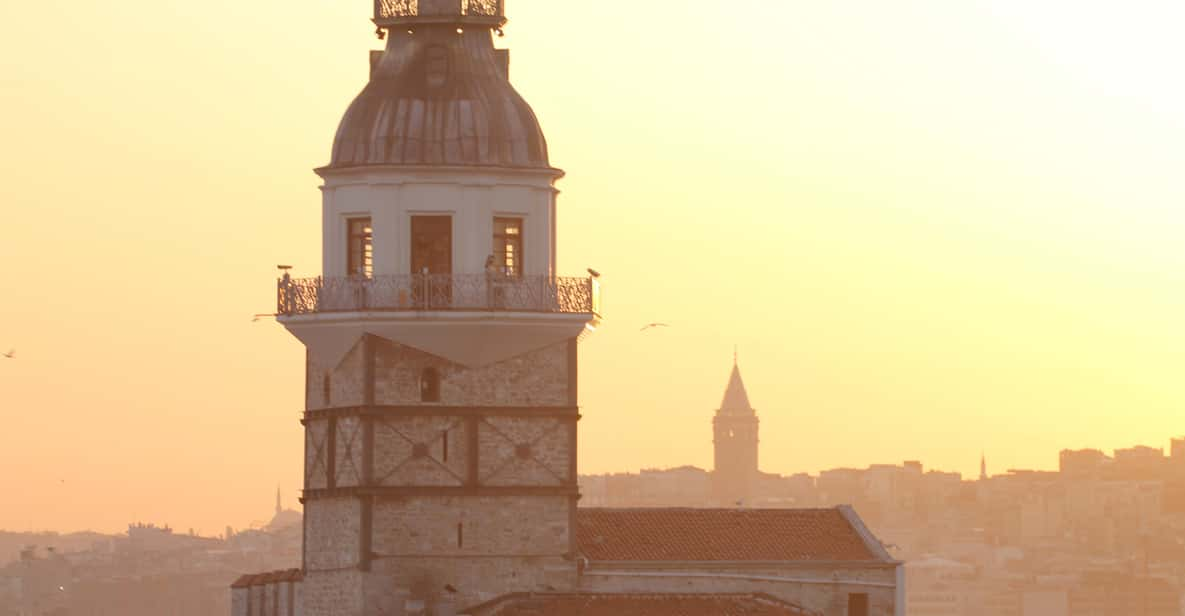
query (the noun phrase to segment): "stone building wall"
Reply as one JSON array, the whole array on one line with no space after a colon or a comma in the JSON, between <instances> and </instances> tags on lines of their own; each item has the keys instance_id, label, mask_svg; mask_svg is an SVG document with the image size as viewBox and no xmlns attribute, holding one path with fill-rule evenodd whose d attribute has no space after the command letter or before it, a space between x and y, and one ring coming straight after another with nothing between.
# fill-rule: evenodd
<instances>
[{"instance_id":1,"label":"stone building wall","mask_svg":"<svg viewBox=\"0 0 1185 616\"><path fill-rule=\"evenodd\" d=\"M615 568L607 564L586 570L579 581L581 591L609 592L625 592L740 593L763 592L826 616L847 616L848 598L851 593L865 593L869 596L870 616L895 616L896 590L896 570L893 566L860 568L840 565L821 565L816 568L802 567L681 567L672 562L669 568Z\"/></svg>"},{"instance_id":2,"label":"stone building wall","mask_svg":"<svg viewBox=\"0 0 1185 616\"><path fill-rule=\"evenodd\" d=\"M231 588L231 616L250 616L249 611L249 588Z\"/></svg>"},{"instance_id":3,"label":"stone building wall","mask_svg":"<svg viewBox=\"0 0 1185 616\"><path fill-rule=\"evenodd\" d=\"M305 580L300 584L302 598L301 613L297 616L369 616L374 613L365 609L363 587L363 573L355 568L336 571L306 572Z\"/></svg>"},{"instance_id":4,"label":"stone building wall","mask_svg":"<svg viewBox=\"0 0 1185 616\"><path fill-rule=\"evenodd\" d=\"M336 366L309 355L306 426L306 516L304 610L306 615L375 613L396 614L443 606L462 608L509 592L574 588L576 575L571 524L576 505L575 453L577 413L569 381L574 341L564 341L485 367L465 367L397 343L370 336L361 340ZM439 401L423 401L421 380L427 367L439 374Z\"/></svg>"},{"instance_id":5,"label":"stone building wall","mask_svg":"<svg viewBox=\"0 0 1185 616\"><path fill-rule=\"evenodd\" d=\"M467 446L471 425L461 416L408 417L390 416L376 418L374 430L374 480L376 484L386 486L410 485L429 486L462 486L468 473L469 453Z\"/></svg>"},{"instance_id":6,"label":"stone building wall","mask_svg":"<svg viewBox=\"0 0 1185 616\"><path fill-rule=\"evenodd\" d=\"M305 423L305 489L322 489L327 487L328 459L330 452L328 446L328 421L311 421Z\"/></svg>"},{"instance_id":7,"label":"stone building wall","mask_svg":"<svg viewBox=\"0 0 1185 616\"><path fill-rule=\"evenodd\" d=\"M440 376L440 400L437 404L448 406L568 406L568 340L487 366L472 368L459 365L411 347L380 339L376 349L375 404L395 406L423 404L420 393L420 378L426 368L434 368Z\"/></svg>"},{"instance_id":8,"label":"stone building wall","mask_svg":"<svg viewBox=\"0 0 1185 616\"><path fill-rule=\"evenodd\" d=\"M482 485L499 486L557 486L575 483L572 460L575 454L571 447L575 439L576 425L575 419L535 417L488 417L479 424L478 435L480 458L479 475Z\"/></svg>"},{"instance_id":9,"label":"stone building wall","mask_svg":"<svg viewBox=\"0 0 1185 616\"><path fill-rule=\"evenodd\" d=\"M231 616L302 616L301 595L302 582L287 581L256 585L245 588L233 588L231 600Z\"/></svg>"},{"instance_id":10,"label":"stone building wall","mask_svg":"<svg viewBox=\"0 0 1185 616\"><path fill-rule=\"evenodd\" d=\"M447 601L460 609L509 592L573 588L577 565L570 555L569 498L553 496L521 496L517 497L424 497L384 500L375 504L373 544L375 559L367 579L367 602L369 607L393 614L401 613L409 600L424 601L429 607Z\"/></svg>"},{"instance_id":11,"label":"stone building wall","mask_svg":"<svg viewBox=\"0 0 1185 616\"><path fill-rule=\"evenodd\" d=\"M569 590L575 587L576 567L573 561L557 557L531 557L502 556L464 559L416 558L378 560L367 578L365 587L367 608L377 614L400 616L408 613L409 603L422 602L427 614L448 614L513 592ZM446 584L456 591L447 590Z\"/></svg>"},{"instance_id":12,"label":"stone building wall","mask_svg":"<svg viewBox=\"0 0 1185 616\"><path fill-rule=\"evenodd\" d=\"M533 557L561 556L570 552L569 506L572 499L562 496L462 497L412 497L383 500L375 504L374 513L373 550L378 554L375 559L392 556L451 558L464 559L512 556Z\"/></svg>"},{"instance_id":13,"label":"stone building wall","mask_svg":"<svg viewBox=\"0 0 1185 616\"><path fill-rule=\"evenodd\" d=\"M321 571L332 571L357 566L359 562L359 547L361 504L357 498L340 497L305 501L305 524L306 530L304 547L306 580Z\"/></svg>"},{"instance_id":14,"label":"stone building wall","mask_svg":"<svg viewBox=\"0 0 1185 616\"><path fill-rule=\"evenodd\" d=\"M365 350L361 338L344 357L332 359L318 356L310 350L307 354L306 365L306 408L311 409L357 406L364 403L364 372Z\"/></svg>"}]
</instances>

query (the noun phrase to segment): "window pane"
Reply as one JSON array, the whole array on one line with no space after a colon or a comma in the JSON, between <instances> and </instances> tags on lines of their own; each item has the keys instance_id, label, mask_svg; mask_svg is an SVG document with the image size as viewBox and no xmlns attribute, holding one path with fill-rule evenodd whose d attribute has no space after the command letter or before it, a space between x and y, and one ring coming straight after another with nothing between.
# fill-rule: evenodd
<instances>
[{"instance_id":1,"label":"window pane","mask_svg":"<svg viewBox=\"0 0 1185 616\"><path fill-rule=\"evenodd\" d=\"M347 219L347 275L359 275L370 277L373 273L373 234L371 220L369 216Z\"/></svg>"},{"instance_id":2,"label":"window pane","mask_svg":"<svg viewBox=\"0 0 1185 616\"><path fill-rule=\"evenodd\" d=\"M494 219L493 251L496 261L502 265L504 275L518 277L523 275L522 250L522 219L498 217Z\"/></svg>"}]
</instances>

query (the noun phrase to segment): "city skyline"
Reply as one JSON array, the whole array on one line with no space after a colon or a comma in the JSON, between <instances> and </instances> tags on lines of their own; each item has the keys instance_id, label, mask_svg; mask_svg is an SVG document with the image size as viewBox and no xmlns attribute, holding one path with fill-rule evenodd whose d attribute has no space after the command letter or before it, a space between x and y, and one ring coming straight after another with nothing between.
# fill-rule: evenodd
<instances>
[{"instance_id":1,"label":"city skyline","mask_svg":"<svg viewBox=\"0 0 1185 616\"><path fill-rule=\"evenodd\" d=\"M727 12L638 6L610 33L593 31L590 8L517 0L503 46L512 48L511 79L547 125L553 161L570 172L560 185L560 273L600 270L607 280L606 321L582 352L582 473L710 463L709 424L737 344L752 401L762 418L761 468L787 474L910 459L975 477L983 450L992 468L1055 468L1059 450L1159 445L1183 431L1178 418L1185 401L1177 373L1184 344L1181 236L1182 88L1168 79L1182 51L1171 30L1182 9L1076 7L1073 21L1054 8L916 3L892 8L746 4ZM3 67L19 96L6 100L0 126L14 143L0 158L22 180L9 183L0 251L11 291L0 305L0 349L17 352L0 363L1 415L13 425L0 438L0 464L27 472L6 477L0 528L119 529L135 518L209 530L249 523L256 498L281 482L288 494L301 484L297 345L278 327L249 319L273 306L275 264L291 263L302 276L318 274L316 177L343 107L367 78L367 7L218 2L191 5L136 2L112 6L14 5L0 9L12 31L0 44L6 58L39 58ZM769 23L783 24L774 36L751 36ZM637 328L657 320L672 324L643 334ZM164 13L187 27L161 27Z\"/></svg>"}]
</instances>

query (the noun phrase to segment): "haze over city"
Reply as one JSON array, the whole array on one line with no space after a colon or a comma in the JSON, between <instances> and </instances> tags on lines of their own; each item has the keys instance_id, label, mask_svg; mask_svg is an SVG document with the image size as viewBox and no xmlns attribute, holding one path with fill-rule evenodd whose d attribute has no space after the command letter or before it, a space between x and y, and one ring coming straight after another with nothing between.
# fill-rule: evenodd
<instances>
[{"instance_id":1,"label":"haze over city","mask_svg":"<svg viewBox=\"0 0 1185 616\"><path fill-rule=\"evenodd\" d=\"M1161 446L1182 432L1185 289L1183 283L1185 88L1177 78L1185 47L1177 34L1185 9L1170 3L1117 7L1062 3L1007 6L989 2L809 3L581 3L513 0L514 20L497 44L512 48L511 79L545 125L553 164L568 170L559 207L559 273L603 272L605 321L581 347L580 472L599 473L688 464L711 467L711 424L737 348L749 395L761 418L761 469L786 474L910 459L973 477L985 451L992 471L1056 468L1061 448ZM122 531L131 520L154 520L213 533L268 517L277 481L292 506L301 486L303 347L279 326L250 315L274 310L277 263L308 277L320 273L320 197L312 167L328 162L330 141L346 104L365 81L372 36L367 3L230 2L166 3L132 0L112 4L10 3L0 6L5 187L0 247L6 290L0 303L0 362L1 529Z\"/></svg>"}]
</instances>

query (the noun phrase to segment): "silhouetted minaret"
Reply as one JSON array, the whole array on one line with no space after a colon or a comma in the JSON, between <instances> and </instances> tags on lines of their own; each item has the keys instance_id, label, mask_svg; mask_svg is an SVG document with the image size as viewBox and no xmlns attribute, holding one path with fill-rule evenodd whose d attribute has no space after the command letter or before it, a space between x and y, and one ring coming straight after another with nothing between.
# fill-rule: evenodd
<instances>
[{"instance_id":1,"label":"silhouetted minaret","mask_svg":"<svg viewBox=\"0 0 1185 616\"><path fill-rule=\"evenodd\" d=\"M282 514L283 508L282 510L281 490L279 484L277 487L276 499L275 510L276 515Z\"/></svg>"},{"instance_id":2,"label":"silhouetted minaret","mask_svg":"<svg viewBox=\"0 0 1185 616\"><path fill-rule=\"evenodd\" d=\"M715 463L713 477L713 490L716 503L723 506L742 506L751 501L752 488L758 473L758 434L759 420L749 401L739 368L739 364L734 354L734 366L720 407L713 419Z\"/></svg>"},{"instance_id":3,"label":"silhouetted minaret","mask_svg":"<svg viewBox=\"0 0 1185 616\"><path fill-rule=\"evenodd\" d=\"M988 478L986 462L986 454L981 452L981 459L980 480L987 480Z\"/></svg>"}]
</instances>

